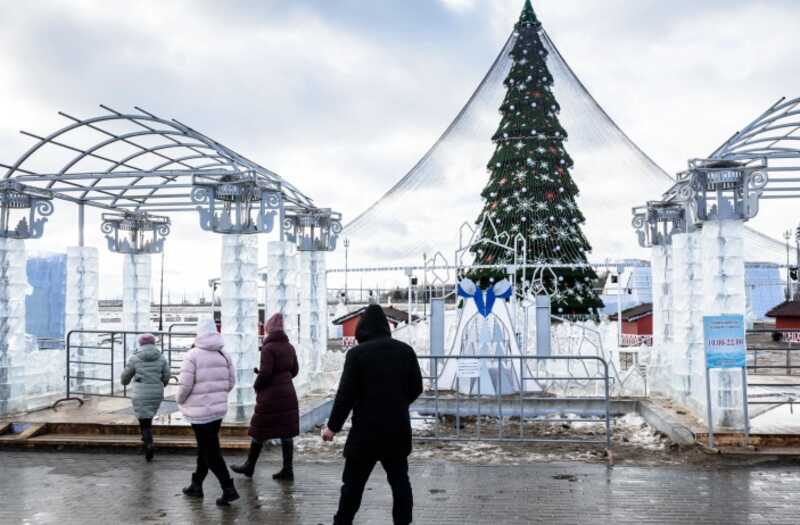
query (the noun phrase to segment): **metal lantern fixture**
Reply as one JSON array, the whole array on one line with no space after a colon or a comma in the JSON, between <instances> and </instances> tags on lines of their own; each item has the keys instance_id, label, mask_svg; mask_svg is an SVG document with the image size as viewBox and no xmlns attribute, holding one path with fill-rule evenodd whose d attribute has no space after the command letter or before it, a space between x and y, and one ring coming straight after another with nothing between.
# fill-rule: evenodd
<instances>
[{"instance_id":1,"label":"metal lantern fixture","mask_svg":"<svg viewBox=\"0 0 800 525\"><path fill-rule=\"evenodd\" d=\"M51 192L17 183L13 181L1 181L0 186L0 237L19 239L33 239L42 238L44 225L54 210L52 203L53 196Z\"/></svg>"},{"instance_id":2,"label":"metal lantern fixture","mask_svg":"<svg viewBox=\"0 0 800 525\"><path fill-rule=\"evenodd\" d=\"M672 233L687 231L686 208L683 203L673 202L650 201L644 206L633 208L633 219L632 224L637 234L640 247L648 247L666 245L671 244Z\"/></svg>"},{"instance_id":3,"label":"metal lantern fixture","mask_svg":"<svg viewBox=\"0 0 800 525\"><path fill-rule=\"evenodd\" d=\"M704 221L728 219L749 220L757 215L759 207L759 200L768 182L767 168L766 164L754 165L746 165L737 161L713 159L694 159L689 162L689 170L678 175L678 181L665 195L685 202L695 224L699 224Z\"/></svg>"},{"instance_id":4,"label":"metal lantern fixture","mask_svg":"<svg viewBox=\"0 0 800 525\"><path fill-rule=\"evenodd\" d=\"M170 218L162 216L155 216L144 213L139 214L131 213L118 214L104 213L102 217L101 231L106 234L109 250L116 253L129 254L147 254L162 253L166 236L170 234Z\"/></svg>"},{"instance_id":5,"label":"metal lantern fixture","mask_svg":"<svg viewBox=\"0 0 800 525\"><path fill-rule=\"evenodd\" d=\"M197 209L200 215L200 225L203 230L226 234L245 234L268 233L272 231L276 215L279 215L283 204L280 184L259 178L252 171L243 174L227 175L217 179L198 176L193 176L192 202L199 205Z\"/></svg>"},{"instance_id":6,"label":"metal lantern fixture","mask_svg":"<svg viewBox=\"0 0 800 525\"><path fill-rule=\"evenodd\" d=\"M299 251L335 251L338 236L342 233L341 214L330 209L308 208L286 208L282 228L282 237L289 242L295 242Z\"/></svg>"}]
</instances>

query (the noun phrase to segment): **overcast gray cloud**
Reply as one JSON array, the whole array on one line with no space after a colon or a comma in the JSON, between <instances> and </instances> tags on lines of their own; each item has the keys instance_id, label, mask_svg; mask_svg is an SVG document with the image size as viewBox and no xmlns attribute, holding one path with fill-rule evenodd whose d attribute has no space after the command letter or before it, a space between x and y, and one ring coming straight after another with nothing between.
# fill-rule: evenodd
<instances>
[{"instance_id":1,"label":"overcast gray cloud","mask_svg":"<svg viewBox=\"0 0 800 525\"><path fill-rule=\"evenodd\" d=\"M45 134L62 124L56 110L89 117L101 102L124 110L138 104L166 117L176 117L286 177L325 206L332 206L351 218L381 195L417 161L454 117L482 77L503 44L521 8L522 0L294 1L186 2L129 2L65 1L0 3L0 18L6 22L0 36L0 110L0 159L9 163L31 142L17 133L19 127ZM739 1L575 0L539 0L533 3L547 30L595 98L638 144L671 173L684 167L687 158L704 155L782 95L800 95L800 72L796 66L800 3L788 0ZM176 289L197 290L219 270L219 239L198 232L194 216L178 221L168 245L168 270ZM44 240L30 242L31 248L61 250L75 242L73 210L61 205ZM88 240L101 249L106 295L115 295L120 263L106 252L93 215ZM764 212L758 223L773 234L785 226L786 209L776 206ZM392 237L409 228L387 224L384 261L398 254ZM582 184L582 202L591 207L592 185ZM602 224L632 238L627 224ZM447 194L424 201L447 207ZM484 131L487 142L495 124Z\"/></svg>"}]
</instances>

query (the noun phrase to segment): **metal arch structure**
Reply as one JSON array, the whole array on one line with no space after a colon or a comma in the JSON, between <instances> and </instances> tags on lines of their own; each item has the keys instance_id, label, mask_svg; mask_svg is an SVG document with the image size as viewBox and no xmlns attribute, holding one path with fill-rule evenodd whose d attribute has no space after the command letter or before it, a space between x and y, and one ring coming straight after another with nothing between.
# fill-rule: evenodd
<instances>
[{"instance_id":1,"label":"metal arch structure","mask_svg":"<svg viewBox=\"0 0 800 525\"><path fill-rule=\"evenodd\" d=\"M70 124L46 136L22 131L37 141L14 164L0 164L7 170L2 179L49 192L55 198L96 207L107 211L112 210L138 214L196 211L197 205L190 197L196 176L214 183L231 176L245 176L280 191L284 202L304 209L315 210L314 202L282 177L179 121L163 119L137 106L134 112L126 113L101 105L106 114L84 119L59 112ZM68 161L55 163L49 158L54 151L75 155ZM37 168L40 163L46 166L56 164L52 170Z\"/></svg>"},{"instance_id":2,"label":"metal arch structure","mask_svg":"<svg viewBox=\"0 0 800 525\"><path fill-rule=\"evenodd\" d=\"M688 170L678 174L676 182L663 195L661 201L648 203L648 209L657 206L683 207L683 216L678 229L682 231L691 231L705 220L719 218L734 218L745 220L756 217L761 199L800 199L800 97L788 100L784 97L748 125L733 135L707 158L690 160ZM644 217L642 206L633 209L634 227L638 229L641 237Z\"/></svg>"}]
</instances>

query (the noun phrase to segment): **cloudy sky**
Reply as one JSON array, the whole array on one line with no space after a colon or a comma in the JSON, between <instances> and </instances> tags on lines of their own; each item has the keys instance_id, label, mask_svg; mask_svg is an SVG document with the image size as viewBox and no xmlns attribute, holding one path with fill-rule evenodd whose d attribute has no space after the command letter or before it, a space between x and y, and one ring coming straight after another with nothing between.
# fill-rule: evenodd
<instances>
[{"instance_id":1,"label":"cloudy sky","mask_svg":"<svg viewBox=\"0 0 800 525\"><path fill-rule=\"evenodd\" d=\"M177 118L282 175L322 204L353 217L380 196L418 160L457 114L502 47L522 7L522 0L317 0L92 2L74 1L0 2L0 18L5 22L0 37L0 160L9 164L32 142L19 129L45 134L64 124L57 110L84 117L99 113L100 102L122 110L138 105L168 118ZM621 128L659 164L672 173L683 168L688 158L705 155L781 96L800 96L797 32L800 27L800 3L792 0L538 0L533 3L543 24L583 83ZM197 293L219 269L220 239L200 232L193 217L180 218L168 243L167 270L174 293ZM61 202L44 239L29 243L31 249L61 251L77 242L72 207ZM91 221L86 240L102 252L104 297L117 295L120 261L106 251L96 223ZM773 235L789 225L775 220L762 226ZM643 201L664 190L642 183ZM592 187L583 186L583 199L591 201Z\"/></svg>"}]
</instances>

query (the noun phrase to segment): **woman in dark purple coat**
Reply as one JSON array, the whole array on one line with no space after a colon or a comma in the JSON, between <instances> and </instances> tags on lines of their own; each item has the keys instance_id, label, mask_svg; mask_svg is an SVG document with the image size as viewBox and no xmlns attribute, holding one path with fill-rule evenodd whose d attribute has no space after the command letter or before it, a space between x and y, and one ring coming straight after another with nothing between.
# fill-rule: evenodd
<instances>
[{"instance_id":1,"label":"woman in dark purple coat","mask_svg":"<svg viewBox=\"0 0 800 525\"><path fill-rule=\"evenodd\" d=\"M297 395L291 380L298 375L299 368L295 350L284 331L282 314L278 313L272 316L266 324L267 337L262 345L260 365L254 385L257 395L257 402L249 430L252 441L247 461L241 465L230 467L233 471L249 477L253 476L255 466L265 441L276 439L281 439L283 458L283 468L272 476L275 480L293 481L293 438L299 434L299 409Z\"/></svg>"}]
</instances>

